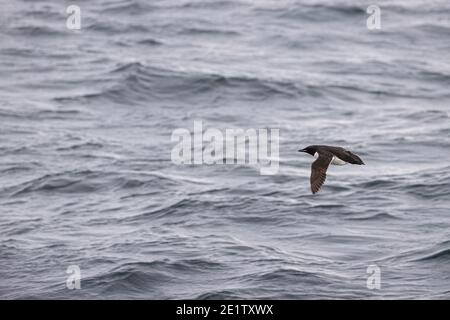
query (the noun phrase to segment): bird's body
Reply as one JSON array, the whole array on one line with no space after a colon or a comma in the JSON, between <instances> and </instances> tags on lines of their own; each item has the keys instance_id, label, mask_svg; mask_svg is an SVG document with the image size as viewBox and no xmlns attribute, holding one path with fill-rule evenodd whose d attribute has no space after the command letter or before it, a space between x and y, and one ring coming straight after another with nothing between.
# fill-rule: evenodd
<instances>
[{"instance_id":1,"label":"bird's body","mask_svg":"<svg viewBox=\"0 0 450 320\"><path fill-rule=\"evenodd\" d=\"M345 161L344 161L339 158L335 156L333 156L333 157L330 164L335 165L345 165L349 163ZM317 151L314 155L315 158L317 159L319 157L319 153Z\"/></svg>"},{"instance_id":2,"label":"bird's body","mask_svg":"<svg viewBox=\"0 0 450 320\"><path fill-rule=\"evenodd\" d=\"M312 145L298 151L307 153L315 157L317 159L312 163L311 170L311 175L310 180L311 186L311 190L313 194L318 192L322 186L325 181L327 169L330 164L337 165L344 165L348 163L362 165L364 165L364 163L359 156L341 147L330 146L322 145Z\"/></svg>"}]
</instances>

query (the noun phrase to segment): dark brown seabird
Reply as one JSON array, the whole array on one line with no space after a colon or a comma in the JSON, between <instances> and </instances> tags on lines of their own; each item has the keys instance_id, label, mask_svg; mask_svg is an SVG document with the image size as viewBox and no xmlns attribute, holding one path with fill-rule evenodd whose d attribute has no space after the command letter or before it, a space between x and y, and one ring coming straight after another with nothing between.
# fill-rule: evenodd
<instances>
[{"instance_id":1,"label":"dark brown seabird","mask_svg":"<svg viewBox=\"0 0 450 320\"><path fill-rule=\"evenodd\" d=\"M312 145L305 148L297 151L301 152L305 152L317 158L312 164L311 169L310 184L311 182L311 190L313 194L317 193L320 189L325 181L327 169L330 164L337 165L344 165L348 163L362 165L364 165L364 163L359 156L341 147L330 146L322 145Z\"/></svg>"}]
</instances>

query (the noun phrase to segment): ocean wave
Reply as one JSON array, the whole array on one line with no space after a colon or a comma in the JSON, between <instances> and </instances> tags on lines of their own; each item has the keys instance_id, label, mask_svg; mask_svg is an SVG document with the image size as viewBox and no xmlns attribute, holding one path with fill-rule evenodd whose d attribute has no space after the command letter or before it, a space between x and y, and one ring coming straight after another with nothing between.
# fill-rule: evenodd
<instances>
[{"instance_id":1,"label":"ocean wave","mask_svg":"<svg viewBox=\"0 0 450 320\"><path fill-rule=\"evenodd\" d=\"M27 194L33 192L48 192L55 193L53 192L74 193L85 193L97 191L98 187L88 183L83 179L78 179L66 177L62 177L59 175L46 175L41 177L20 185L13 188L17 190L11 193L11 197L19 196Z\"/></svg>"},{"instance_id":2,"label":"ocean wave","mask_svg":"<svg viewBox=\"0 0 450 320\"><path fill-rule=\"evenodd\" d=\"M241 99L254 100L261 100L275 96L290 98L302 96L320 96L320 88L297 83L273 80L244 76L229 76L214 74L191 73L147 66L139 62L135 62L120 65L110 71L109 75L114 76L108 89L97 93L90 93L79 96L59 97L54 99L59 102L70 100L80 101L103 100L119 103L127 103L131 102L140 103L154 99L196 99L203 95L233 94L240 94Z\"/></svg>"},{"instance_id":3,"label":"ocean wave","mask_svg":"<svg viewBox=\"0 0 450 320\"><path fill-rule=\"evenodd\" d=\"M428 184L417 183L413 184L409 184L404 187L405 191L411 194L421 198L437 200L439 199L448 197L450 194L450 183L441 183L437 184L432 182Z\"/></svg>"},{"instance_id":4,"label":"ocean wave","mask_svg":"<svg viewBox=\"0 0 450 320\"><path fill-rule=\"evenodd\" d=\"M212 204L206 201L202 201L191 199L182 198L162 205L155 208L150 208L141 213L135 215L122 218L119 219L118 222L123 223L140 223L143 221L158 219L163 219L168 217L172 218L176 218L182 216L191 215L196 208L203 210L207 210L208 208L212 208Z\"/></svg>"},{"instance_id":5,"label":"ocean wave","mask_svg":"<svg viewBox=\"0 0 450 320\"><path fill-rule=\"evenodd\" d=\"M433 262L446 262L450 261L450 241L446 240L439 243L430 248L424 249L419 252L412 252L414 253L409 255L411 256L414 254L414 256L420 255L418 258L411 259L412 261Z\"/></svg>"},{"instance_id":6,"label":"ocean wave","mask_svg":"<svg viewBox=\"0 0 450 320\"><path fill-rule=\"evenodd\" d=\"M440 168L425 169L417 170L413 172L407 173L400 175L390 175L378 177L378 178L354 184L354 187L364 190L384 190L388 192L400 192L422 198L439 200L449 195L450 193L450 184L448 180L450 176L450 167L438 167Z\"/></svg>"},{"instance_id":7,"label":"ocean wave","mask_svg":"<svg viewBox=\"0 0 450 320\"><path fill-rule=\"evenodd\" d=\"M292 268L281 267L279 268L265 272L257 272L244 275L239 277L239 281L241 281L245 284L249 283L253 286L259 287L260 286L267 287L269 283L280 285L282 284L290 286L294 283L298 285L305 286L326 286L332 283L325 277L316 272L312 272L299 270Z\"/></svg>"},{"instance_id":8,"label":"ocean wave","mask_svg":"<svg viewBox=\"0 0 450 320\"><path fill-rule=\"evenodd\" d=\"M138 62L121 64L109 71L109 84L106 89L99 92L86 94L79 96L59 97L54 100L61 102L67 100L84 100L88 102L94 100L103 101L109 101L122 104L132 102L139 104L145 101L165 99L175 100L182 99L198 99L203 96L212 97L229 94L238 94L242 100L264 100L268 98L280 97L289 99L305 97L324 97L356 98L352 92L380 96L418 98L427 98L432 95L436 97L436 92L416 92L412 94L410 90L400 91L396 88L389 89L382 87L365 87L358 85L334 84L327 84L313 85L305 83L245 76L239 76L180 71L156 67Z\"/></svg>"},{"instance_id":9,"label":"ocean wave","mask_svg":"<svg viewBox=\"0 0 450 320\"><path fill-rule=\"evenodd\" d=\"M83 284L85 288L101 288L102 292L106 292L110 296L116 293L120 294L123 292L148 292L158 288L163 288L169 283L176 281L182 281L183 277L192 274L206 274L210 272L220 272L225 268L222 264L205 259L186 259L174 260L167 259L163 260L157 260L149 262L137 262L125 263L106 272L83 280Z\"/></svg>"},{"instance_id":10,"label":"ocean wave","mask_svg":"<svg viewBox=\"0 0 450 320\"><path fill-rule=\"evenodd\" d=\"M22 183L4 188L1 192L10 194L11 197L22 196L32 193L84 193L99 192L107 190L124 190L140 188L161 187L163 185L167 187L173 184L180 184L182 181L156 174L146 174L143 178L141 173L135 173L139 178L123 175L119 172L111 171L76 170L74 171L58 172L44 175Z\"/></svg>"},{"instance_id":11,"label":"ocean wave","mask_svg":"<svg viewBox=\"0 0 450 320\"><path fill-rule=\"evenodd\" d=\"M422 258L419 259L419 261L431 261L429 260L436 261L450 261L450 248L447 248L431 254Z\"/></svg>"}]
</instances>

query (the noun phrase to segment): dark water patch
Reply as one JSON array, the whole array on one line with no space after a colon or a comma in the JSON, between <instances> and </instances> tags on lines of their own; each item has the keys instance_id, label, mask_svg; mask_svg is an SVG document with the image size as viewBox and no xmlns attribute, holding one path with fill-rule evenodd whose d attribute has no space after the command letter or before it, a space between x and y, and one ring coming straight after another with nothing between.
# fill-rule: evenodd
<instances>
[{"instance_id":1,"label":"dark water patch","mask_svg":"<svg viewBox=\"0 0 450 320\"><path fill-rule=\"evenodd\" d=\"M17 196L24 196L31 193L41 193L54 194L55 192L62 193L88 193L101 190L105 185L99 178L103 176L102 172L98 172L87 170L82 171L71 171L47 174L12 187L9 187L8 189L12 197Z\"/></svg>"},{"instance_id":2,"label":"dark water patch","mask_svg":"<svg viewBox=\"0 0 450 320\"><path fill-rule=\"evenodd\" d=\"M393 189L397 188L401 185L400 184L395 178L392 178L388 180L386 179L376 179L361 183L355 185L358 187L364 189Z\"/></svg>"},{"instance_id":3,"label":"dark water patch","mask_svg":"<svg viewBox=\"0 0 450 320\"><path fill-rule=\"evenodd\" d=\"M242 277L242 281L251 283L257 286L262 285L270 287L270 284L284 284L289 286L295 283L303 285L316 286L325 286L329 284L327 280L321 276L313 272L310 272L287 268L279 268L272 271L267 272L255 273L246 275Z\"/></svg>"},{"instance_id":4,"label":"dark water patch","mask_svg":"<svg viewBox=\"0 0 450 320\"><path fill-rule=\"evenodd\" d=\"M441 183L431 182L429 183L416 183L406 184L402 189L406 192L415 196L426 199L431 199L436 200L450 195L450 183L445 182Z\"/></svg>"},{"instance_id":5,"label":"dark water patch","mask_svg":"<svg viewBox=\"0 0 450 320\"><path fill-rule=\"evenodd\" d=\"M211 9L215 10L226 9L236 9L246 5L244 2L238 1L234 1L212 0L214 1L208 0L210 1L205 1L187 2L175 7L171 7L174 9L176 8L187 9Z\"/></svg>"},{"instance_id":6,"label":"dark water patch","mask_svg":"<svg viewBox=\"0 0 450 320\"><path fill-rule=\"evenodd\" d=\"M242 294L240 294L230 290L217 290L208 292L199 295L194 298L196 300L225 300L242 299Z\"/></svg>"},{"instance_id":7,"label":"dark water patch","mask_svg":"<svg viewBox=\"0 0 450 320\"><path fill-rule=\"evenodd\" d=\"M285 218L279 217L278 217L276 212L271 211L272 214L273 212L273 216L269 216L261 210L259 215L250 214L248 213L244 214L241 216L230 216L229 215L228 220L241 224L260 225L270 225L275 226L285 222Z\"/></svg>"},{"instance_id":8,"label":"dark water patch","mask_svg":"<svg viewBox=\"0 0 450 320\"><path fill-rule=\"evenodd\" d=\"M390 214L385 212L383 213L378 213L366 215L353 216L344 218L347 220L367 221L384 221L395 220L399 220L403 219L393 214Z\"/></svg>"},{"instance_id":9,"label":"dark water patch","mask_svg":"<svg viewBox=\"0 0 450 320\"><path fill-rule=\"evenodd\" d=\"M137 193L131 193L124 196L120 197L120 200L124 200L136 198L145 198L158 195L159 193L159 191L149 191L151 192Z\"/></svg>"},{"instance_id":10,"label":"dark water patch","mask_svg":"<svg viewBox=\"0 0 450 320\"><path fill-rule=\"evenodd\" d=\"M91 32L96 32L111 36L119 34L148 34L152 31L149 28L142 24L135 24L129 23L126 24L116 20L112 21L97 21L86 26L85 29Z\"/></svg>"},{"instance_id":11,"label":"dark water patch","mask_svg":"<svg viewBox=\"0 0 450 320\"><path fill-rule=\"evenodd\" d=\"M448 113L440 110L435 110L431 109L433 110L422 110L413 112L405 115L404 113L400 114L399 113L399 117L405 117L409 119L415 120L428 121L436 121L447 119L449 118Z\"/></svg>"},{"instance_id":12,"label":"dark water patch","mask_svg":"<svg viewBox=\"0 0 450 320\"><path fill-rule=\"evenodd\" d=\"M0 173L3 174L17 174L23 172L29 172L35 169L36 168L24 165L16 165L14 166L9 167L2 169L0 169Z\"/></svg>"},{"instance_id":13,"label":"dark water patch","mask_svg":"<svg viewBox=\"0 0 450 320\"><path fill-rule=\"evenodd\" d=\"M437 39L441 38L442 37L450 37L450 27L445 25L434 23L424 23L413 26L413 29L417 30Z\"/></svg>"},{"instance_id":14,"label":"dark water patch","mask_svg":"<svg viewBox=\"0 0 450 320\"><path fill-rule=\"evenodd\" d=\"M365 94L369 95L373 97L386 98L409 98L424 99L433 98L437 95L433 92L423 92L423 94L419 94L419 91L410 92L410 91L390 89L393 86L376 89L372 87L356 85L339 85L328 85L322 90L327 90L331 94L335 94L344 93L350 96L352 96L351 92Z\"/></svg>"},{"instance_id":15,"label":"dark water patch","mask_svg":"<svg viewBox=\"0 0 450 320\"><path fill-rule=\"evenodd\" d=\"M73 109L55 109L53 110L41 110L36 112L32 117L36 119L66 119L70 118L70 120L73 120L73 117L81 114L81 111Z\"/></svg>"},{"instance_id":16,"label":"dark water patch","mask_svg":"<svg viewBox=\"0 0 450 320\"><path fill-rule=\"evenodd\" d=\"M444 249L440 251L433 253L418 260L421 261L434 261L449 262L450 260L450 248L446 249Z\"/></svg>"},{"instance_id":17,"label":"dark water patch","mask_svg":"<svg viewBox=\"0 0 450 320\"><path fill-rule=\"evenodd\" d=\"M204 35L209 36L221 36L223 37L238 36L241 34L235 31L225 30L210 28L190 27L192 28L184 28L177 33L181 35L194 36L200 36Z\"/></svg>"},{"instance_id":18,"label":"dark water patch","mask_svg":"<svg viewBox=\"0 0 450 320\"><path fill-rule=\"evenodd\" d=\"M448 73L432 71L419 71L418 73L418 77L423 78L428 81L432 81L436 82L441 85L449 85L450 83L450 74ZM427 112L441 112L443 111L434 110L430 110ZM447 113L443 112L445 117L448 118L448 117Z\"/></svg>"},{"instance_id":19,"label":"dark water patch","mask_svg":"<svg viewBox=\"0 0 450 320\"><path fill-rule=\"evenodd\" d=\"M351 5L311 4L302 4L298 3L295 7L287 9L288 8L272 9L272 14L275 14L278 19L283 20L305 21L314 22L319 22L340 20L344 19L359 18L363 19L366 15L365 10L367 8Z\"/></svg>"},{"instance_id":20,"label":"dark water patch","mask_svg":"<svg viewBox=\"0 0 450 320\"><path fill-rule=\"evenodd\" d=\"M117 270L112 272L92 278L84 279L83 284L86 289L97 290L100 288L101 291L108 295L120 294L122 292L129 292L129 294L140 292L148 292L153 290L157 287L162 286L174 280L172 275L162 272L155 271L147 272L136 270L125 269L121 271Z\"/></svg>"},{"instance_id":21,"label":"dark water patch","mask_svg":"<svg viewBox=\"0 0 450 320\"><path fill-rule=\"evenodd\" d=\"M195 192L190 192L189 195L191 196L198 195L221 194L230 190L230 188L214 188L216 189L201 190L203 191Z\"/></svg>"},{"instance_id":22,"label":"dark water patch","mask_svg":"<svg viewBox=\"0 0 450 320\"><path fill-rule=\"evenodd\" d=\"M190 215L194 213L194 207L201 208L206 211L208 208L212 208L212 203L205 201L201 201L183 198L168 204L165 204L159 207L151 209L133 216L120 219L119 218L119 222L124 223L138 223L143 221L147 221L156 219L171 218L176 218L181 216Z\"/></svg>"},{"instance_id":23,"label":"dark water patch","mask_svg":"<svg viewBox=\"0 0 450 320\"><path fill-rule=\"evenodd\" d=\"M63 147L59 147L55 150L60 151L66 151L85 150L97 150L102 148L105 146L101 143L91 142L86 142L82 143L74 144L72 145Z\"/></svg>"},{"instance_id":24,"label":"dark water patch","mask_svg":"<svg viewBox=\"0 0 450 320\"><path fill-rule=\"evenodd\" d=\"M338 210L346 208L346 205L340 204L322 204L320 205L311 205L310 208L311 209L329 211Z\"/></svg>"},{"instance_id":25,"label":"dark water patch","mask_svg":"<svg viewBox=\"0 0 450 320\"><path fill-rule=\"evenodd\" d=\"M93 192L96 188L90 185L83 183L82 180L78 180L66 178L61 178L46 176L28 183L10 196L20 196L28 193L37 192L50 192L52 193L56 191L60 192L75 193Z\"/></svg>"},{"instance_id":26,"label":"dark water patch","mask_svg":"<svg viewBox=\"0 0 450 320\"><path fill-rule=\"evenodd\" d=\"M18 48L10 47L8 48L0 48L0 53L3 55L15 57L33 57L37 55L38 51L34 49L30 48Z\"/></svg>"},{"instance_id":27,"label":"dark water patch","mask_svg":"<svg viewBox=\"0 0 450 320\"><path fill-rule=\"evenodd\" d=\"M363 244L368 242L373 241L379 240L379 238L362 234L361 235L339 234L318 234L316 233L314 234L309 235L305 238L314 239L319 239L323 241L330 241L331 243L342 244L346 244L350 245L357 244Z\"/></svg>"},{"instance_id":28,"label":"dark water patch","mask_svg":"<svg viewBox=\"0 0 450 320\"><path fill-rule=\"evenodd\" d=\"M45 5L38 7L39 8L33 7L28 7L26 11L23 12L23 16L26 17L31 18L31 20L40 19L44 20L42 21L47 21L51 20L55 21L64 17L62 11L59 11L54 7L45 4Z\"/></svg>"},{"instance_id":29,"label":"dark water patch","mask_svg":"<svg viewBox=\"0 0 450 320\"><path fill-rule=\"evenodd\" d=\"M0 110L0 117L8 118L13 119L18 119L32 121L36 121L48 119L55 119L59 120L63 119L68 119L73 120L73 116L78 116L82 113L78 110L72 109L52 109L42 110L36 109L38 110Z\"/></svg>"},{"instance_id":30,"label":"dark water patch","mask_svg":"<svg viewBox=\"0 0 450 320\"><path fill-rule=\"evenodd\" d=\"M203 273L221 270L224 266L220 263L216 262L206 259L199 259L194 258L190 259L170 260L172 259L157 260L150 262L142 262L128 263L124 264L119 267L111 271L114 272L128 270L154 270L164 272L169 272L175 275L177 272L190 273L195 273L199 272Z\"/></svg>"},{"instance_id":31,"label":"dark water patch","mask_svg":"<svg viewBox=\"0 0 450 320\"><path fill-rule=\"evenodd\" d=\"M132 1L127 0L123 1L119 1L115 3L108 4L102 5L101 10L101 14L116 14L134 16L139 16L147 14L156 10L158 10L158 6L153 5L149 2L143 1Z\"/></svg>"},{"instance_id":32,"label":"dark water patch","mask_svg":"<svg viewBox=\"0 0 450 320\"><path fill-rule=\"evenodd\" d=\"M321 188L327 189L331 192L343 192L351 190L351 188L343 185L341 184L334 184L331 182L330 182L325 186Z\"/></svg>"},{"instance_id":33,"label":"dark water patch","mask_svg":"<svg viewBox=\"0 0 450 320\"><path fill-rule=\"evenodd\" d=\"M150 38L146 38L148 39L145 39L137 41L138 44L150 46L159 46L165 44L162 41Z\"/></svg>"},{"instance_id":34,"label":"dark water patch","mask_svg":"<svg viewBox=\"0 0 450 320\"><path fill-rule=\"evenodd\" d=\"M24 26L17 26L9 29L9 31L12 35L26 37L49 37L62 36L66 34L63 27L59 29L54 28L49 26L37 26L28 25Z\"/></svg>"}]
</instances>

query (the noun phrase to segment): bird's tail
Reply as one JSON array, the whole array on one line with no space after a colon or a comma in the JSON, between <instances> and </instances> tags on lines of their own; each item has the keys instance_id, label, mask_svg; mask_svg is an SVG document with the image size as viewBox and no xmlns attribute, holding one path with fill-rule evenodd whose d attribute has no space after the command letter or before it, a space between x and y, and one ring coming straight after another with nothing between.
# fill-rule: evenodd
<instances>
[{"instance_id":1,"label":"bird's tail","mask_svg":"<svg viewBox=\"0 0 450 320\"><path fill-rule=\"evenodd\" d=\"M365 164L361 158L357 155L349 151L347 151L348 158L348 162L352 164L365 165Z\"/></svg>"}]
</instances>

